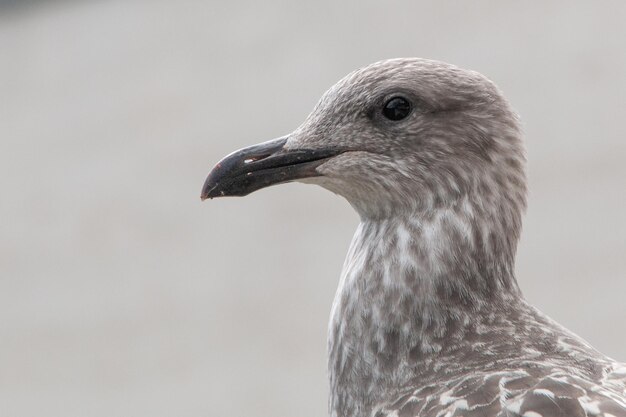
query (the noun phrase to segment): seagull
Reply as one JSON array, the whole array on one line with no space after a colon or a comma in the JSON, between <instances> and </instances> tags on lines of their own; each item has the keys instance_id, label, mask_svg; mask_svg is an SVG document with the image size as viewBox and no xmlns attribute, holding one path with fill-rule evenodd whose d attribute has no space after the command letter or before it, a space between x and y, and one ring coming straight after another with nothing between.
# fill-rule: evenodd
<instances>
[{"instance_id":1,"label":"seagull","mask_svg":"<svg viewBox=\"0 0 626 417\"><path fill-rule=\"evenodd\" d=\"M205 181L200 198L243 196L271 185L295 181L317 184L345 198L360 216L360 223L349 248L332 308L328 335L329 405L330 417L626 417L626 365L612 360L529 304L522 295L514 273L514 262L526 201L525 154L518 117L495 84L479 73L438 61L414 58L401 58L378 62L352 72L328 90L299 128L284 137L235 151L216 164Z\"/></svg>"}]
</instances>

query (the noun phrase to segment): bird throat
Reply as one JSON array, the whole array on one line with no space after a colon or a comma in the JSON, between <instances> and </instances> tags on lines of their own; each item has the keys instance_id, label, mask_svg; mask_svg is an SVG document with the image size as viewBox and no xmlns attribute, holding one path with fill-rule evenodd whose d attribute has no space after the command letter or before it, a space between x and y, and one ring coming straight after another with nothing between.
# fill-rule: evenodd
<instances>
[{"instance_id":1,"label":"bird throat","mask_svg":"<svg viewBox=\"0 0 626 417\"><path fill-rule=\"evenodd\" d=\"M445 366L444 357L448 349L462 343L464 329L492 313L494 307L521 297L513 273L513 258L516 247L508 247L508 241L493 241L493 236L502 236L495 228L507 226L487 221L478 221L470 207L442 209L433 212L373 220L363 219L356 232L349 250L331 312L328 343L331 417L369 416L376 403L396 387L422 380L438 372L437 366Z\"/></svg>"}]
</instances>

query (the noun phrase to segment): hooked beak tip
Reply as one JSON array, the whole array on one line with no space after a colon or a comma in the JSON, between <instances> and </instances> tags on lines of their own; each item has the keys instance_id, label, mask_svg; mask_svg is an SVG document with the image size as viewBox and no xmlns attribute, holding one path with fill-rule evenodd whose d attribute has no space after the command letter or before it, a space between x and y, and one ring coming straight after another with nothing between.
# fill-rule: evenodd
<instances>
[{"instance_id":1,"label":"hooked beak tip","mask_svg":"<svg viewBox=\"0 0 626 417\"><path fill-rule=\"evenodd\" d=\"M200 194L201 201L204 201L208 199L212 199L219 196L220 195L224 195L223 191L218 193L215 192L216 189L218 184L214 183L214 181L211 181L211 177L209 177L205 183L202 190L201 195Z\"/></svg>"}]
</instances>

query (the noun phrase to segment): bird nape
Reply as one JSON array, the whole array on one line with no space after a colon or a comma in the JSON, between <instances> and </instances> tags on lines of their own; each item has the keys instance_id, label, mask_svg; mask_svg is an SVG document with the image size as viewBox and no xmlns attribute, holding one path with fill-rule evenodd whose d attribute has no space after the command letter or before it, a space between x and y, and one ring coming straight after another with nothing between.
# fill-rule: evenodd
<instances>
[{"instance_id":1,"label":"bird nape","mask_svg":"<svg viewBox=\"0 0 626 417\"><path fill-rule=\"evenodd\" d=\"M514 275L514 261L526 199L525 155L517 117L497 87L481 74L432 60L409 58L381 61L351 73L327 91L302 125L285 137L237 151L221 160L208 176L202 191L202 199L233 195L242 196L271 185L293 181L315 183L346 198L362 218L349 249L333 305L329 327L330 413L332 417L524 416L529 417L626 416L626 366L610 359L524 301Z\"/></svg>"}]
</instances>

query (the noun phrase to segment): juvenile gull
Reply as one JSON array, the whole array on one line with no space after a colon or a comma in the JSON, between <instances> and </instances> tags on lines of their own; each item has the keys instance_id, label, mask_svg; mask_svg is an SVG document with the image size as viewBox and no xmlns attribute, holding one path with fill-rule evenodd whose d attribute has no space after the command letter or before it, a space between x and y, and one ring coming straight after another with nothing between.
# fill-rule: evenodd
<instances>
[{"instance_id":1,"label":"juvenile gull","mask_svg":"<svg viewBox=\"0 0 626 417\"><path fill-rule=\"evenodd\" d=\"M521 293L514 275L514 260L526 203L525 159L520 128L516 115L495 85L480 74L440 62L422 59L395 59L376 63L351 73L326 92L303 124L286 137L237 151L221 160L207 177L201 197L242 196L273 184L296 181L318 184L346 198L362 219L349 249L331 312L328 339L331 417L396 417L483 416L533 417L626 416L626 366L607 357L527 303Z\"/></svg>"}]
</instances>

